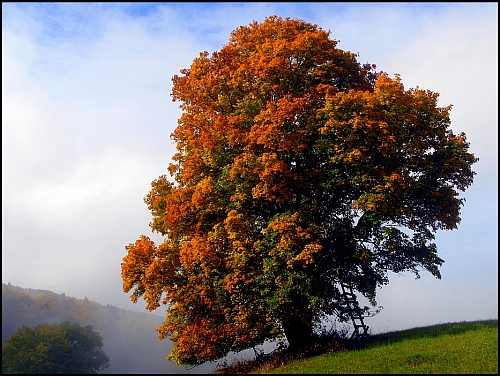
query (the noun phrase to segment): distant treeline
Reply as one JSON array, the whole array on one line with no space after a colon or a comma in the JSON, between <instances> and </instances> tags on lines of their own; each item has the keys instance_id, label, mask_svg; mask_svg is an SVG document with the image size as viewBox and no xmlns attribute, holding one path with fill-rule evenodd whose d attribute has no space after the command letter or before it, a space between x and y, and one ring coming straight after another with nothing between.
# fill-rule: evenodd
<instances>
[{"instance_id":1,"label":"distant treeline","mask_svg":"<svg viewBox=\"0 0 500 376\"><path fill-rule=\"evenodd\" d=\"M122 309L109 305L104 306L86 299L82 300L44 290L38 290L2 284L2 347L8 338L22 326L34 327L42 323L53 324L58 324L66 320L83 325L90 325L102 335L104 345L103 349L110 360L110 367L102 373L185 373L185 369L165 359L172 347L172 343L167 340L160 341L155 330L162 322L163 318L158 316Z\"/></svg>"}]
</instances>

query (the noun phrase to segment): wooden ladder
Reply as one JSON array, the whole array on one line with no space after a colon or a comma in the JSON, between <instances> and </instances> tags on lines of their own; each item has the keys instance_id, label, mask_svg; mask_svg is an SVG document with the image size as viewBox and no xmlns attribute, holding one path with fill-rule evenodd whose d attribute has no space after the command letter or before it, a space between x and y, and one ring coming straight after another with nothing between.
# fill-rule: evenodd
<instances>
[{"instance_id":1,"label":"wooden ladder","mask_svg":"<svg viewBox=\"0 0 500 376\"><path fill-rule=\"evenodd\" d=\"M346 305L349 309L349 315L351 319L354 329L354 331L349 339L357 338L359 340L368 337L368 330L369 328L364 322L363 316L359 308L359 304L356 296L354 292L351 284L347 282L341 282L342 293L343 299Z\"/></svg>"}]
</instances>

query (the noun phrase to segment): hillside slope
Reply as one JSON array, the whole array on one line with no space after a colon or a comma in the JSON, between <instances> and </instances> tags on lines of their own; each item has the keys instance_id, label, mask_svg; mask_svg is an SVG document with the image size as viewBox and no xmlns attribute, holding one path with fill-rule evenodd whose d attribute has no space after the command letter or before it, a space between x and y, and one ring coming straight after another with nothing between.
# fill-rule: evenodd
<instances>
[{"instance_id":1,"label":"hillside slope","mask_svg":"<svg viewBox=\"0 0 500 376\"><path fill-rule=\"evenodd\" d=\"M434 374L498 374L498 320L485 320L483 321L450 323L381 334L370 337L367 343L362 347L330 352L308 358L298 356L296 359L282 365L275 361L276 367L269 363L253 370L249 373L314 374L330 374L334 373L345 374L403 374L407 373Z\"/></svg>"},{"instance_id":2,"label":"hillside slope","mask_svg":"<svg viewBox=\"0 0 500 376\"><path fill-rule=\"evenodd\" d=\"M65 320L82 325L92 325L94 330L98 330L103 338L103 349L110 359L110 367L101 373L117 373L131 374L138 373L188 373L201 371L201 369L189 371L184 367L177 366L174 362L167 361L166 357L173 346L169 340L159 341L156 329L163 321L162 317L147 313L143 313L122 309L109 305L105 306L86 299L82 300L45 290L37 290L10 285L2 284L2 344L23 325L33 327L42 323L57 324Z\"/></svg>"}]
</instances>

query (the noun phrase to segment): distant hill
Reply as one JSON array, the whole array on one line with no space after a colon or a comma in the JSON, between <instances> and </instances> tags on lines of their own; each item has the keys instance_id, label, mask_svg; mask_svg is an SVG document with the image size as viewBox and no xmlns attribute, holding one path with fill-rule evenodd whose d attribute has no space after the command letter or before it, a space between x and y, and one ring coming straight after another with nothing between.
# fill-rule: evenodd
<instances>
[{"instance_id":1,"label":"distant hill","mask_svg":"<svg viewBox=\"0 0 500 376\"><path fill-rule=\"evenodd\" d=\"M8 284L2 284L2 345L22 326L34 327L42 323L58 324L66 320L83 325L90 325L102 335L104 345L103 349L110 360L110 367L101 373L117 373L130 374L139 373L143 374L152 373L185 373L200 372L207 373L211 367L206 366L189 371L165 359L172 347L172 343L168 340L159 341L156 329L162 322L164 318L152 314L136 312L131 310L121 309L111 305L102 305L87 299L82 300L45 290L38 290L20 287Z\"/></svg>"}]
</instances>

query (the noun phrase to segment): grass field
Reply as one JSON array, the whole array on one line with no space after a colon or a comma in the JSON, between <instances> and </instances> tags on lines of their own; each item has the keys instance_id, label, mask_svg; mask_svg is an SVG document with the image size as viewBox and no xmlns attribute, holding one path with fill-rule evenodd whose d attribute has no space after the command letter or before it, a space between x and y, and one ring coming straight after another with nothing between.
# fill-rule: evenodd
<instances>
[{"instance_id":1,"label":"grass field","mask_svg":"<svg viewBox=\"0 0 500 376\"><path fill-rule=\"evenodd\" d=\"M498 374L498 320L483 321L452 323L437 325L381 334L370 337L366 344L359 348L354 348L291 361L282 366L274 367L266 363L252 370L245 368L250 373L307 373L311 374L320 373L418 373L465 374Z\"/></svg>"}]
</instances>

